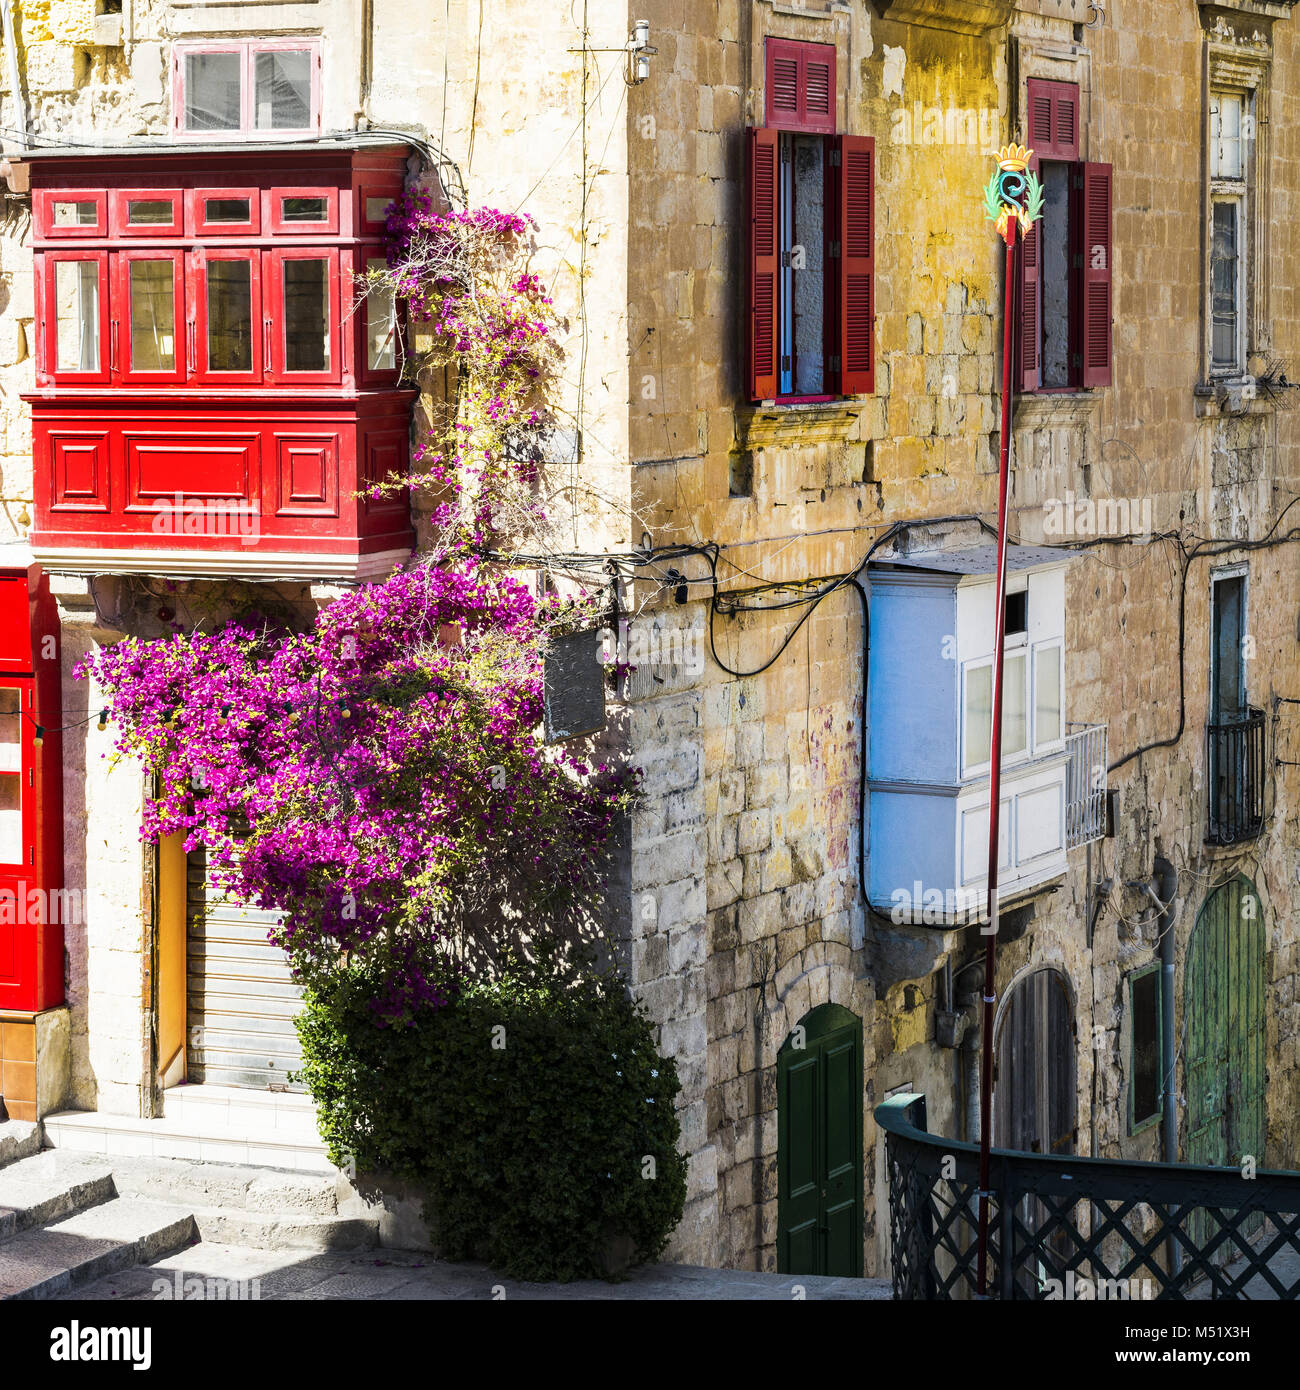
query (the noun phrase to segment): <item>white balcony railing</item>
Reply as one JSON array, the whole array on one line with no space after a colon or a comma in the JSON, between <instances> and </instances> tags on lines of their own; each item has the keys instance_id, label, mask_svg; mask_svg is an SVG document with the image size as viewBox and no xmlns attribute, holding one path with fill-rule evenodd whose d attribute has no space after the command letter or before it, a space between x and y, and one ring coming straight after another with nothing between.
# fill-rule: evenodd
<instances>
[{"instance_id":1,"label":"white balcony railing","mask_svg":"<svg viewBox=\"0 0 1300 1390\"><path fill-rule=\"evenodd\" d=\"M1066 744L1068 755L1066 801L1066 848L1070 849L1104 837L1106 829L1107 726L1068 723Z\"/></svg>"}]
</instances>

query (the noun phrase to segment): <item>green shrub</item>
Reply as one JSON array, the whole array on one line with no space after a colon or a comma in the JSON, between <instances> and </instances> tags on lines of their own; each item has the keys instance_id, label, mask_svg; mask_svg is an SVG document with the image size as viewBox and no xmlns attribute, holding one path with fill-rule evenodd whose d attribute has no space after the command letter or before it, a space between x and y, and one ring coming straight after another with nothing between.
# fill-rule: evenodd
<instances>
[{"instance_id":1,"label":"green shrub","mask_svg":"<svg viewBox=\"0 0 1300 1390\"><path fill-rule=\"evenodd\" d=\"M685 1198L685 1159L677 1152L679 1126L673 1105L680 1088L674 1063L656 1053L648 1021L627 996L619 976L581 971L545 952L536 964L514 960L493 979L463 984L444 1009L418 1011L406 1026L377 1026L370 1001L383 996L384 983L373 966L309 986L299 1026L305 1061L302 1076L316 1101L321 1129L333 1162L365 1172L387 1170L420 1186L427 1197L424 1214L436 1247L448 1259L481 1259L518 1278L566 1280L608 1273L608 1251L620 1247L635 1262L656 1258L681 1216Z\"/></svg>"}]
</instances>

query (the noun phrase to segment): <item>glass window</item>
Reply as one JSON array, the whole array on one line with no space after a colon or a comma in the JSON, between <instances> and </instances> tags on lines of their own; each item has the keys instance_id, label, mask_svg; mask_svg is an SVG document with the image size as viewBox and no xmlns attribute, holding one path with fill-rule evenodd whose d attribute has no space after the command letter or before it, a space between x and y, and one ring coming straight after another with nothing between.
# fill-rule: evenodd
<instances>
[{"instance_id":1,"label":"glass window","mask_svg":"<svg viewBox=\"0 0 1300 1390\"><path fill-rule=\"evenodd\" d=\"M297 197L284 197L281 202L282 220L286 222L325 222L328 218L328 198L321 196L299 196Z\"/></svg>"},{"instance_id":2,"label":"glass window","mask_svg":"<svg viewBox=\"0 0 1300 1390\"><path fill-rule=\"evenodd\" d=\"M371 370L383 371L396 369L396 324L395 301L391 289L381 292L373 288L366 294L367 364ZM376 258L367 260L365 269L369 272L386 268L385 259Z\"/></svg>"},{"instance_id":3,"label":"glass window","mask_svg":"<svg viewBox=\"0 0 1300 1390\"><path fill-rule=\"evenodd\" d=\"M223 260L210 260L207 265L207 334L208 368L213 371L250 371L252 367L253 319L251 264L246 260Z\"/></svg>"},{"instance_id":4,"label":"glass window","mask_svg":"<svg viewBox=\"0 0 1300 1390\"><path fill-rule=\"evenodd\" d=\"M168 199L158 199L142 200L130 199L128 203L128 225L137 226L146 226L169 225L175 220L172 201Z\"/></svg>"},{"instance_id":5,"label":"glass window","mask_svg":"<svg viewBox=\"0 0 1300 1390\"><path fill-rule=\"evenodd\" d=\"M1243 98L1239 95L1216 94L1211 100L1211 177L1218 179L1239 179L1243 177Z\"/></svg>"},{"instance_id":6,"label":"glass window","mask_svg":"<svg viewBox=\"0 0 1300 1390\"><path fill-rule=\"evenodd\" d=\"M1035 741L1040 745L1057 742L1062 738L1061 661L1061 649L1058 645L1040 649L1035 655Z\"/></svg>"},{"instance_id":7,"label":"glass window","mask_svg":"<svg viewBox=\"0 0 1300 1390\"><path fill-rule=\"evenodd\" d=\"M96 203L92 201L60 201L53 202L53 223L54 227L96 226L98 222L98 215Z\"/></svg>"},{"instance_id":8,"label":"glass window","mask_svg":"<svg viewBox=\"0 0 1300 1390\"><path fill-rule=\"evenodd\" d=\"M1212 359L1214 367L1233 369L1239 365L1239 224L1240 200L1226 199L1214 202L1211 259L1212 322Z\"/></svg>"},{"instance_id":9,"label":"glass window","mask_svg":"<svg viewBox=\"0 0 1300 1390\"><path fill-rule=\"evenodd\" d=\"M306 129L311 123L311 69L312 53L308 50L273 50L254 54L255 126L259 129Z\"/></svg>"},{"instance_id":10,"label":"glass window","mask_svg":"<svg viewBox=\"0 0 1300 1390\"><path fill-rule=\"evenodd\" d=\"M992 700L992 662L968 668L966 680L965 739L965 765L969 767L987 763L991 758ZM1026 654L1022 652L1004 657L1002 752L1005 757L1023 752L1027 749Z\"/></svg>"},{"instance_id":11,"label":"glass window","mask_svg":"<svg viewBox=\"0 0 1300 1390\"><path fill-rule=\"evenodd\" d=\"M241 83L243 59L239 52L211 52L185 54L185 128L194 131L219 130L239 130L241 126Z\"/></svg>"},{"instance_id":12,"label":"glass window","mask_svg":"<svg viewBox=\"0 0 1300 1390\"><path fill-rule=\"evenodd\" d=\"M132 260L129 265L130 369L137 372L162 372L175 370L175 318L173 262L169 259Z\"/></svg>"},{"instance_id":13,"label":"glass window","mask_svg":"<svg viewBox=\"0 0 1300 1390\"><path fill-rule=\"evenodd\" d=\"M989 762L991 755L992 699L992 663L968 669L966 685L965 737L965 763L970 766Z\"/></svg>"},{"instance_id":14,"label":"glass window","mask_svg":"<svg viewBox=\"0 0 1300 1390\"><path fill-rule=\"evenodd\" d=\"M366 197L365 204L365 219L368 223L379 224L386 222L389 208L392 204L392 199L383 196L375 197Z\"/></svg>"},{"instance_id":15,"label":"glass window","mask_svg":"<svg viewBox=\"0 0 1300 1390\"><path fill-rule=\"evenodd\" d=\"M1027 748L1026 655L1022 653L1004 658L1004 677L1002 739L1004 756L1023 752Z\"/></svg>"},{"instance_id":16,"label":"glass window","mask_svg":"<svg viewBox=\"0 0 1300 1390\"><path fill-rule=\"evenodd\" d=\"M284 367L287 372L316 372L329 370L329 263L326 259L294 258L283 261L284 339Z\"/></svg>"},{"instance_id":17,"label":"glass window","mask_svg":"<svg viewBox=\"0 0 1300 1390\"><path fill-rule=\"evenodd\" d=\"M251 211L250 200L246 197L241 198L208 198L204 200L204 221L209 224L245 224L251 222Z\"/></svg>"},{"instance_id":18,"label":"glass window","mask_svg":"<svg viewBox=\"0 0 1300 1390\"><path fill-rule=\"evenodd\" d=\"M1131 1036L1130 1108L1132 1130L1162 1115L1161 1043L1160 1036L1160 974L1157 968L1130 977Z\"/></svg>"},{"instance_id":19,"label":"glass window","mask_svg":"<svg viewBox=\"0 0 1300 1390\"><path fill-rule=\"evenodd\" d=\"M22 819L21 756L22 721L20 714L21 691L11 688L0 689L0 862L11 864L23 862L24 858Z\"/></svg>"},{"instance_id":20,"label":"glass window","mask_svg":"<svg viewBox=\"0 0 1300 1390\"><path fill-rule=\"evenodd\" d=\"M63 260L55 263L56 370L76 372L94 372L100 369L99 325L100 321L98 263L88 260Z\"/></svg>"}]
</instances>

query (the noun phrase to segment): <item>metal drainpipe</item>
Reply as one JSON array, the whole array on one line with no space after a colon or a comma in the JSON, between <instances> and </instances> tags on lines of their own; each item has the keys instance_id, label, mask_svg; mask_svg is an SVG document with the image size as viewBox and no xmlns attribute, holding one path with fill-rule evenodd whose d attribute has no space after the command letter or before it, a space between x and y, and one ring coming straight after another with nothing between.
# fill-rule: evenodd
<instances>
[{"instance_id":1,"label":"metal drainpipe","mask_svg":"<svg viewBox=\"0 0 1300 1390\"><path fill-rule=\"evenodd\" d=\"M0 22L2 26L8 76L19 126L20 150L24 152L29 148L29 122L26 104L19 81L16 37L10 0L0 0Z\"/></svg>"},{"instance_id":2,"label":"metal drainpipe","mask_svg":"<svg viewBox=\"0 0 1300 1390\"><path fill-rule=\"evenodd\" d=\"M1162 972L1161 1011L1163 1075L1162 1080L1162 1156L1166 1163L1178 1163L1178 1125L1174 1081L1176 1073L1174 998L1175 970L1175 917L1174 906L1178 883L1178 872L1168 860L1158 856L1154 862L1154 877L1161 908L1159 922ZM1180 1274L1182 1263L1181 1248L1171 1235L1168 1242L1171 1274Z\"/></svg>"}]
</instances>

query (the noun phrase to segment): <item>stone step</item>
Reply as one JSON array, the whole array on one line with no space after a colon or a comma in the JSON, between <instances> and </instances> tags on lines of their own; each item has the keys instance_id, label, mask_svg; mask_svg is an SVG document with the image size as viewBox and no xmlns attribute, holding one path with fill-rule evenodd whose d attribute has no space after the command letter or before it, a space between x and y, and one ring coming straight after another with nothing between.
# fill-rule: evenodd
<instances>
[{"instance_id":1,"label":"stone step","mask_svg":"<svg viewBox=\"0 0 1300 1390\"><path fill-rule=\"evenodd\" d=\"M216 1136L253 1135L268 1139L285 1138L322 1147L317 1128L315 1108L310 1096L302 1093L259 1091L247 1088L200 1084L180 1084L163 1092L163 1110L166 1120L188 1124L196 1133Z\"/></svg>"},{"instance_id":2,"label":"stone step","mask_svg":"<svg viewBox=\"0 0 1300 1390\"><path fill-rule=\"evenodd\" d=\"M296 1219L333 1217L338 1214L340 1177L335 1170L318 1174L161 1158L115 1158L111 1160L117 1194L170 1202L182 1205Z\"/></svg>"},{"instance_id":3,"label":"stone step","mask_svg":"<svg viewBox=\"0 0 1300 1390\"><path fill-rule=\"evenodd\" d=\"M0 1242L8 1241L20 1232L71 1216L84 1209L112 1199L115 1195L112 1168L100 1157L63 1152L48 1151L13 1162L0 1169Z\"/></svg>"},{"instance_id":4,"label":"stone step","mask_svg":"<svg viewBox=\"0 0 1300 1390\"><path fill-rule=\"evenodd\" d=\"M331 1216L282 1215L235 1209L193 1207L196 1231L203 1242L252 1248L263 1251L298 1250L318 1253L352 1251L375 1248L379 1242L379 1220L372 1218Z\"/></svg>"},{"instance_id":5,"label":"stone step","mask_svg":"<svg viewBox=\"0 0 1300 1390\"><path fill-rule=\"evenodd\" d=\"M44 1117L43 1126L47 1146L99 1154L111 1159L126 1157L184 1159L206 1163L261 1167L290 1171L335 1174L318 1137L312 1142L285 1130L268 1127L237 1129L230 1125L202 1127L191 1118L142 1119L99 1112L66 1111Z\"/></svg>"},{"instance_id":6,"label":"stone step","mask_svg":"<svg viewBox=\"0 0 1300 1390\"><path fill-rule=\"evenodd\" d=\"M0 1122L0 1167L32 1155L40 1151L42 1143L40 1125L34 1122L8 1120Z\"/></svg>"},{"instance_id":7,"label":"stone step","mask_svg":"<svg viewBox=\"0 0 1300 1390\"><path fill-rule=\"evenodd\" d=\"M129 1198L115 1198L55 1224L23 1232L0 1248L0 1299L46 1299L112 1273L166 1256L193 1241L195 1228L192 1214L183 1207Z\"/></svg>"}]
</instances>

